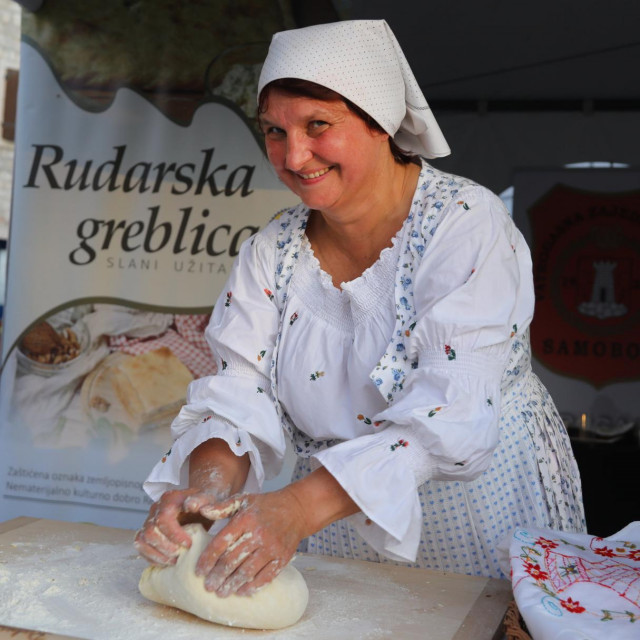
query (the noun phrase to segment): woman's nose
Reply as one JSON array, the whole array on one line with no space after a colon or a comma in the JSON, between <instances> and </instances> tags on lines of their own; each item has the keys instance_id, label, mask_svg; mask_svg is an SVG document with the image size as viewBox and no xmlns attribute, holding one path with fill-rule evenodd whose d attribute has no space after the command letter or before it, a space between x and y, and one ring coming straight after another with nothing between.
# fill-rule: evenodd
<instances>
[{"instance_id":1,"label":"woman's nose","mask_svg":"<svg viewBox=\"0 0 640 640\"><path fill-rule=\"evenodd\" d=\"M298 171L311 159L312 155L306 136L298 135L287 135L286 158L285 160L286 168L292 171Z\"/></svg>"}]
</instances>

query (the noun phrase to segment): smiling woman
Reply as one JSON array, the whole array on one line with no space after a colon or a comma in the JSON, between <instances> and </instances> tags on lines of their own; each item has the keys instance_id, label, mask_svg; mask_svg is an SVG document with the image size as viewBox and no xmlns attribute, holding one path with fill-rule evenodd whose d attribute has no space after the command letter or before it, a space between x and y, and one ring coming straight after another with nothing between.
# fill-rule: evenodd
<instances>
[{"instance_id":1,"label":"smiling woman","mask_svg":"<svg viewBox=\"0 0 640 640\"><path fill-rule=\"evenodd\" d=\"M259 80L259 120L269 159L280 179L302 200L299 205L277 213L271 223L243 244L223 294L215 306L206 336L220 364L217 375L191 383L188 402L173 423L174 445L152 471L144 486L156 502L135 541L141 553L156 564L171 565L190 540L181 524L212 519L234 506L234 514L201 553L194 569L208 589L222 596L251 594L274 578L297 551L494 577L508 576L498 557L499 543L520 525L584 531L579 475L565 428L548 393L531 370L528 329L533 313L534 299L529 248L498 197L471 180L439 171L425 160L449 154L449 148L391 30L384 21L346 21L275 34ZM290 486L261 494L263 483L281 470L288 436L299 459Z\"/></svg>"},{"instance_id":2,"label":"smiling woman","mask_svg":"<svg viewBox=\"0 0 640 640\"><path fill-rule=\"evenodd\" d=\"M323 270L331 274L336 285L358 276L376 261L380 251L391 244L390 240L400 228L408 210L407 197L413 193L419 172L419 166L397 163L390 152L387 132L371 128L342 101L334 99L329 101L290 95L284 88L270 88L268 105L260 117L269 159L282 182L302 199L312 212L307 225L307 235Z\"/></svg>"},{"instance_id":3,"label":"smiling woman","mask_svg":"<svg viewBox=\"0 0 640 640\"><path fill-rule=\"evenodd\" d=\"M391 245L391 239L402 226L421 166L419 157L402 151L376 121L340 94L308 81L288 78L272 81L260 92L259 119L269 159L282 182L301 198L311 211L307 225L307 235L322 269L331 275L335 286L355 278L374 263L383 249Z\"/></svg>"}]
</instances>

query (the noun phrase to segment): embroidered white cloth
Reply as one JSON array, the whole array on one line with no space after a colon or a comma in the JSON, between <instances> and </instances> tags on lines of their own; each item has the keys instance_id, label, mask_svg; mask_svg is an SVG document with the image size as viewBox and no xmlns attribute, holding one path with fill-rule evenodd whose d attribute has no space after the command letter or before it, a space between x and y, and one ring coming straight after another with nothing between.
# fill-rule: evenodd
<instances>
[{"instance_id":1,"label":"embroidered white cloth","mask_svg":"<svg viewBox=\"0 0 640 640\"><path fill-rule=\"evenodd\" d=\"M258 96L266 84L276 79L293 78L307 80L334 90L358 106L375 119L402 149L430 158L449 155L451 151L394 34L385 20L357 20L317 25L275 33L258 82Z\"/></svg>"},{"instance_id":2,"label":"embroidered white cloth","mask_svg":"<svg viewBox=\"0 0 640 640\"><path fill-rule=\"evenodd\" d=\"M618 533L605 538L585 534L569 533L546 529L521 528L514 533L510 547L510 558L514 595L519 610L534 640L638 640L640 636L640 522L633 522Z\"/></svg>"},{"instance_id":3,"label":"embroidered white cloth","mask_svg":"<svg viewBox=\"0 0 640 640\"><path fill-rule=\"evenodd\" d=\"M336 289L313 255L304 231L309 210L302 205L284 212L244 245L229 280L214 309L206 335L218 360L218 375L191 383L187 404L172 425L175 443L144 484L153 500L165 490L185 485L189 453L210 437L223 437L238 454L249 452L252 465L245 491L254 491L280 471L287 430L301 459L299 475L320 464L328 468L364 512L311 537L306 551L360 559L401 561L424 567L477 575L504 576L495 551L500 540L517 526L528 525L583 530L584 523L577 470L564 427L546 391L531 371L527 329L533 313L533 289L529 251L498 197L468 180L437 171L424 163L409 216L392 244L362 276Z\"/></svg>"}]
</instances>

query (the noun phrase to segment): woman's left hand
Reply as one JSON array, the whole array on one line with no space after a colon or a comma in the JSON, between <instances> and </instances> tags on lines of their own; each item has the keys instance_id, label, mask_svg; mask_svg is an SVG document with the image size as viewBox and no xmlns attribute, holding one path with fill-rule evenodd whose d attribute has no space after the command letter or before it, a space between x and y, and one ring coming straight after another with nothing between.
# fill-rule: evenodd
<instances>
[{"instance_id":1,"label":"woman's left hand","mask_svg":"<svg viewBox=\"0 0 640 640\"><path fill-rule=\"evenodd\" d=\"M304 512L296 497L286 487L281 490L263 494L250 494L234 497L216 504L213 510L217 513L224 512L226 508L239 507L223 529L215 536L201 555L196 565L196 574L205 576L205 588L223 597L233 594L242 595L251 595L258 589L273 580L292 558L300 542L305 535L306 527ZM204 506L199 512L206 517L212 508Z\"/></svg>"}]
</instances>

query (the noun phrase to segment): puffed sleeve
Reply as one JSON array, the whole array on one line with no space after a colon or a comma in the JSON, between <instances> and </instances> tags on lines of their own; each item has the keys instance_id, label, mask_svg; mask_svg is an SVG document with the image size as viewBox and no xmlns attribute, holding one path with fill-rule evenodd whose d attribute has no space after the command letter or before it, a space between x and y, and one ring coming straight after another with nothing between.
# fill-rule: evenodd
<instances>
[{"instance_id":1,"label":"puffed sleeve","mask_svg":"<svg viewBox=\"0 0 640 640\"><path fill-rule=\"evenodd\" d=\"M465 188L447 207L418 267L414 271L414 302L416 313L409 327L405 327L402 347L412 364L391 404L372 418L377 433L345 442L317 454L317 458L336 478L364 512L353 518L357 530L378 552L399 560L415 560L422 524L422 512L417 489L428 480L470 481L488 468L499 437L500 397L501 379L507 365L513 338L529 325L533 313L534 297L529 249L497 196L477 185Z\"/></svg>"},{"instance_id":2,"label":"puffed sleeve","mask_svg":"<svg viewBox=\"0 0 640 640\"><path fill-rule=\"evenodd\" d=\"M258 491L264 480L279 474L285 452L285 440L271 395L270 380L271 357L278 329L279 316L273 294L275 255L268 228L243 244L226 285L215 304L205 336L215 357L218 370L216 375L197 379L189 385L186 403L172 423L171 430L174 442L169 452L156 464L143 486L151 498L156 501L165 490L188 487L188 464L190 453L199 445L212 438L223 438L237 456L249 453L251 465L244 491Z\"/></svg>"}]
</instances>

